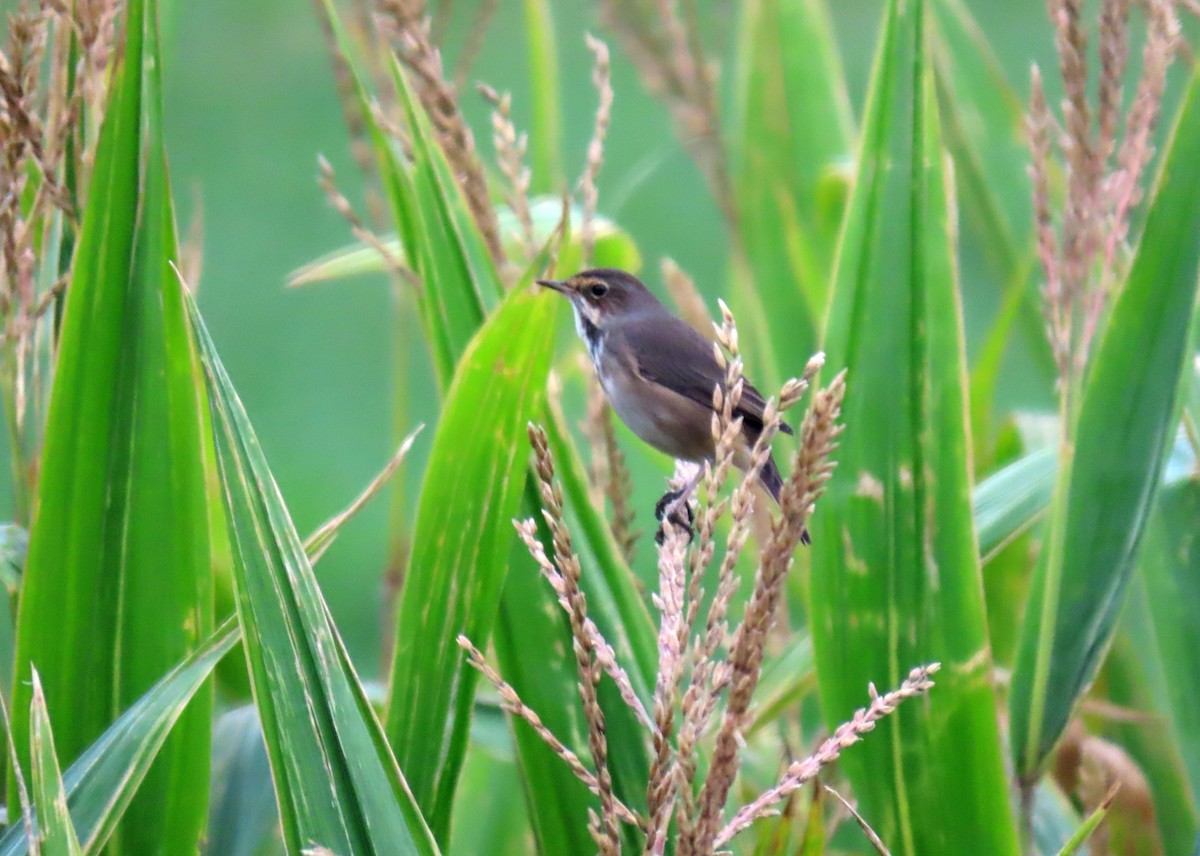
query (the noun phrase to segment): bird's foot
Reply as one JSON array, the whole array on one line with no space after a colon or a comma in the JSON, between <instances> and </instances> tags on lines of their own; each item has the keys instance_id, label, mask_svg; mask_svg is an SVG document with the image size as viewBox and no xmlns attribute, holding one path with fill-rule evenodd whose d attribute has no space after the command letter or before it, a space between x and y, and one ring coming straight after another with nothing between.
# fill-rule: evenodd
<instances>
[{"instance_id":1,"label":"bird's foot","mask_svg":"<svg viewBox=\"0 0 1200 856\"><path fill-rule=\"evenodd\" d=\"M682 494L681 490L667 491L657 502L655 508L655 519L661 522L670 505L677 502L680 498Z\"/></svg>"},{"instance_id":2,"label":"bird's foot","mask_svg":"<svg viewBox=\"0 0 1200 856\"><path fill-rule=\"evenodd\" d=\"M687 532L689 544L694 536L694 514L686 498L691 490L685 489L674 491L669 491L660 498L655 507L655 518L661 522L669 521L671 525L681 528ZM661 546L665 540L665 526L660 524L655 537L656 543Z\"/></svg>"}]
</instances>

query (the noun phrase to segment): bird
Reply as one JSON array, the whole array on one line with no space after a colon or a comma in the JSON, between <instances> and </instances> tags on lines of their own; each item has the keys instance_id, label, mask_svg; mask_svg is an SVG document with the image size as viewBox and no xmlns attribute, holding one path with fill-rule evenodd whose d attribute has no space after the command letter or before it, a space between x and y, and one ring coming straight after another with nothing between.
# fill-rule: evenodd
<instances>
[{"instance_id":1,"label":"bird","mask_svg":"<svg viewBox=\"0 0 1200 856\"><path fill-rule=\"evenodd\" d=\"M568 298L574 313L576 329L587 349L602 388L612 408L633 433L649 445L678 460L700 463L714 458L715 446L711 427L714 387L724 385L725 371L714 353L713 344L664 306L636 276L617 268L586 269L564 280L537 280L538 284ZM745 382L734 416L741 416L743 446L735 451L734 464L743 469L749 464L749 451L764 429L765 398L752 384ZM772 454L758 473L761 485L778 505L783 481ZM681 491L669 492L658 504L655 515L661 520L695 484ZM781 422L778 430L793 435L792 427Z\"/></svg>"}]
</instances>

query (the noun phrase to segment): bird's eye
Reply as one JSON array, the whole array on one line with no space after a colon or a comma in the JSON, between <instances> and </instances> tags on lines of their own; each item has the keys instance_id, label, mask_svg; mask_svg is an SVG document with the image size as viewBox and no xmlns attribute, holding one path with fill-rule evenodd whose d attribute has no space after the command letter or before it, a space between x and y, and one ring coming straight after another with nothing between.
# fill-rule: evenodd
<instances>
[{"instance_id":1,"label":"bird's eye","mask_svg":"<svg viewBox=\"0 0 1200 856\"><path fill-rule=\"evenodd\" d=\"M608 286L602 283L595 283L589 287L589 293L592 298L601 298L609 291Z\"/></svg>"}]
</instances>

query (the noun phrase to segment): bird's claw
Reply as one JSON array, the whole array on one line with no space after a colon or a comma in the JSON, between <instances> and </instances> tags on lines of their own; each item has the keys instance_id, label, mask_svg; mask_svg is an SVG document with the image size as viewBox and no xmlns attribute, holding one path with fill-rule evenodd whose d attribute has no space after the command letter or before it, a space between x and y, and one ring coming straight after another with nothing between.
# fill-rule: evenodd
<instances>
[{"instance_id":1,"label":"bird's claw","mask_svg":"<svg viewBox=\"0 0 1200 856\"><path fill-rule=\"evenodd\" d=\"M671 503L676 502L680 497L681 491L667 491L657 502L655 508L655 519L661 522L668 507Z\"/></svg>"},{"instance_id":2,"label":"bird's claw","mask_svg":"<svg viewBox=\"0 0 1200 856\"><path fill-rule=\"evenodd\" d=\"M655 516L660 522L664 521L664 517L674 526L681 528L687 532L689 544L694 536L694 514L689 504L684 497L685 491L669 491L660 498L655 507ZM665 540L665 527L661 524L655 536L656 543L661 546Z\"/></svg>"}]
</instances>

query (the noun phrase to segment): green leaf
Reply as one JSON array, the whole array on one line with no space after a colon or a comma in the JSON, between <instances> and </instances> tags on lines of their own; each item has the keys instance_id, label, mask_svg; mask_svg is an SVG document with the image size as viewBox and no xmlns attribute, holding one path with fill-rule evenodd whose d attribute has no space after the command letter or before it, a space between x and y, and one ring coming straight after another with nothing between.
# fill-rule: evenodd
<instances>
[{"instance_id":1,"label":"green leaf","mask_svg":"<svg viewBox=\"0 0 1200 856\"><path fill-rule=\"evenodd\" d=\"M1075 831L1070 838L1058 852L1058 856L1073 856L1094 833L1107 816L1116 792L1112 789L1109 794L1101 803Z\"/></svg>"},{"instance_id":2,"label":"green leaf","mask_svg":"<svg viewBox=\"0 0 1200 856\"><path fill-rule=\"evenodd\" d=\"M964 254L979 254L985 263L977 273L988 279L1001 301L972 368L970 400L975 451L983 463L990 461L996 390L1015 325L1047 389L1054 383L1055 371L1033 273L1035 256L1032 217L1026 173L1028 158L1023 129L1025 109L1020 96L1013 90L985 34L962 0L938 0L931 4L936 25L932 42L936 85L946 147L954 161L957 193L964 216L962 242Z\"/></svg>"},{"instance_id":3,"label":"green leaf","mask_svg":"<svg viewBox=\"0 0 1200 856\"><path fill-rule=\"evenodd\" d=\"M72 764L62 778L72 822L85 853L96 853L105 845L137 789L141 786L152 763L177 722L221 658L233 648L239 639L237 623L231 618L133 704ZM24 856L30 851L23 823L13 823L0 839L0 856Z\"/></svg>"},{"instance_id":4,"label":"green leaf","mask_svg":"<svg viewBox=\"0 0 1200 856\"><path fill-rule=\"evenodd\" d=\"M43 856L74 856L82 852L69 813L44 695L37 669L31 669L32 695L30 715L31 735L32 801L37 817L39 853Z\"/></svg>"},{"instance_id":5,"label":"green leaf","mask_svg":"<svg viewBox=\"0 0 1200 856\"><path fill-rule=\"evenodd\" d=\"M798 372L804 361L790 366L784 355L810 354L816 341L816 327L826 310L831 256L842 212L830 214L822 209L819 188L823 178L850 153L853 125L847 92L830 20L822 0L752 0L742 4L737 61L735 143L733 151L734 185L737 191L738 231L749 273L733 299L755 335L747 337L767 375Z\"/></svg>"},{"instance_id":6,"label":"green leaf","mask_svg":"<svg viewBox=\"0 0 1200 856\"><path fill-rule=\"evenodd\" d=\"M438 851L403 779L328 612L310 564L245 413L190 296L186 299L206 374L222 488L233 555L237 608L249 673L271 763L286 847L292 852L317 844L342 854L430 854Z\"/></svg>"},{"instance_id":7,"label":"green leaf","mask_svg":"<svg viewBox=\"0 0 1200 856\"><path fill-rule=\"evenodd\" d=\"M1130 795L1114 810L1108 826L1114 852L1121 852L1116 843L1133 837L1145 845L1137 853L1185 853L1196 843L1200 820L1189 784L1180 745L1169 717L1162 714L1169 709L1161 704L1166 676L1161 657L1164 652L1156 646L1146 602L1145 586L1135 577L1104 668L1105 700L1121 709L1141 714L1126 721L1116 717L1104 724L1103 737L1123 750L1144 777L1154 809L1153 817L1141 811L1142 801ZM1137 793L1137 784L1131 781L1126 783Z\"/></svg>"},{"instance_id":8,"label":"green leaf","mask_svg":"<svg viewBox=\"0 0 1200 856\"><path fill-rule=\"evenodd\" d=\"M552 7L549 0L524 0L523 4L528 50L530 85L533 115L531 128L532 190L537 193L549 193L559 189L564 181L561 148L562 122L560 107L560 88Z\"/></svg>"},{"instance_id":9,"label":"green leaf","mask_svg":"<svg viewBox=\"0 0 1200 856\"><path fill-rule=\"evenodd\" d=\"M277 805L272 787L270 767L257 711L252 704L228 710L215 722L213 744L213 782L207 835L203 852L212 856L256 856L264 851L264 845L275 838L279 822Z\"/></svg>"},{"instance_id":10,"label":"green leaf","mask_svg":"<svg viewBox=\"0 0 1200 856\"><path fill-rule=\"evenodd\" d=\"M1061 464L1050 521L1049 545L1038 564L1021 637L1010 700L1013 750L1018 774L1027 781L1036 775L1069 721L1075 705L1091 683L1111 640L1177 417L1175 406L1196 300L1200 243L1194 239L1200 231L1200 77L1194 75L1164 159L1154 198L1127 282L1117 299L1087 377L1071 444L1073 456Z\"/></svg>"},{"instance_id":11,"label":"green leaf","mask_svg":"<svg viewBox=\"0 0 1200 856\"><path fill-rule=\"evenodd\" d=\"M756 705L751 723L744 732L749 736L759 729L775 722L785 715L785 711L797 709L804 696L815 688L816 680L812 640L811 635L805 632L793 632L778 655L771 658L765 663L756 693Z\"/></svg>"},{"instance_id":12,"label":"green leaf","mask_svg":"<svg viewBox=\"0 0 1200 856\"><path fill-rule=\"evenodd\" d=\"M473 729L472 747L465 762L460 789L464 805L471 805L471 812L461 812L456 815L452 836L455 854L481 856L498 853L524 853L528 851L529 830L523 803L521 784L515 764L505 716L498 706L481 705L477 710ZM493 742L484 742L478 737L480 719L487 719L487 732L496 734L503 742L505 748L501 749Z\"/></svg>"},{"instance_id":13,"label":"green leaf","mask_svg":"<svg viewBox=\"0 0 1200 856\"><path fill-rule=\"evenodd\" d=\"M1170 724L1170 740L1180 753L1193 806L1192 829L1195 833L1195 809L1200 806L1200 546L1197 542L1196 520L1200 519L1200 484L1193 480L1162 489L1149 524L1138 564L1138 577L1129 612L1139 618L1133 646L1150 681L1157 705Z\"/></svg>"},{"instance_id":14,"label":"green leaf","mask_svg":"<svg viewBox=\"0 0 1200 856\"><path fill-rule=\"evenodd\" d=\"M394 57L390 66L392 79L405 113L412 151L411 184L409 192L415 203L409 213L414 219L414 235L405 245L417 247L417 272L425 286L423 293L427 323L445 343L445 364L438 364L446 384L453 373L454 358L462 353L488 313L498 305L502 291L499 278L451 168L433 133L428 115L421 106L398 61Z\"/></svg>"},{"instance_id":15,"label":"green leaf","mask_svg":"<svg viewBox=\"0 0 1200 856\"><path fill-rule=\"evenodd\" d=\"M445 160L401 69L393 65L392 76L411 130L412 165L402 163L376 126L363 86L358 89L402 243L417 250L413 257L422 281L422 324L433 357L439 388L445 391L467 343L499 301L499 286L494 269L481 251L482 242ZM527 557L513 560L514 572L507 577L494 639L502 674L555 731L570 743L578 734L579 710L574 669L569 658L546 657L549 651L570 651L570 636L548 587ZM531 822L540 851L549 854L582 852L593 846L587 831L587 811L596 801L523 723L513 724ZM612 548L611 536L602 522L592 530L604 530L608 543L596 542L596 531L587 534L593 544L579 546L581 553L598 556L611 607L597 606L597 622L621 652L621 638L652 640L647 661L638 642L630 643L636 663L655 662L654 633L625 563L603 559ZM643 741L636 733L633 716L620 702L613 687L601 684L601 702L614 735L613 774L618 796L635 805L643 799L648 759ZM539 505L536 488L527 487L521 516L538 516ZM343 50L346 46L329 0L324 4ZM585 589L590 602L605 600L590 588L593 575L585 570ZM573 448L565 459L556 447L559 462L570 459L582 471ZM587 505L584 520L597 513ZM488 640L473 639L481 647ZM639 675L644 687L652 684Z\"/></svg>"},{"instance_id":16,"label":"green leaf","mask_svg":"<svg viewBox=\"0 0 1200 856\"><path fill-rule=\"evenodd\" d=\"M1058 470L1058 460L1054 450L1047 448L1033 451L1011 462L979 483L974 490L972 500L981 558L985 564L1015 538L1027 531L1036 523L1050 505ZM1196 467L1196 459L1187 436L1179 436L1173 445L1163 473L1163 485L1176 485L1191 479Z\"/></svg>"},{"instance_id":17,"label":"green leaf","mask_svg":"<svg viewBox=\"0 0 1200 856\"><path fill-rule=\"evenodd\" d=\"M568 653L571 649L571 633L553 596L522 543L515 542L512 564L493 635L494 645L502 676L514 687L522 699L560 740L583 757L587 757L587 740L575 687L577 680L575 665ZM517 752L517 759L538 854L548 855L591 852L595 845L587 831L588 809L599 803L523 720L510 716ZM536 488L530 485L526 508L537 508Z\"/></svg>"},{"instance_id":18,"label":"green leaf","mask_svg":"<svg viewBox=\"0 0 1200 856\"><path fill-rule=\"evenodd\" d=\"M972 852L1016 855L1018 846L1002 757L975 535L971 516L964 349L955 265L954 204L943 152L929 56L926 3L894 0L888 6L869 91L857 177L840 243L826 342L829 366L849 371L842 416L847 427L835 457L839 464L813 521L811 616L818 677L826 721L836 725L850 718L866 685L897 686L913 666L940 660L944 676L922 704L902 708L844 759L863 814L895 853Z\"/></svg>"},{"instance_id":19,"label":"green leaf","mask_svg":"<svg viewBox=\"0 0 1200 856\"><path fill-rule=\"evenodd\" d=\"M400 243L409 254L407 263L421 282L417 303L440 387L448 386L457 356L462 352L488 312L500 302L500 281L451 169L433 133L429 119L412 90L405 73L393 56L388 70L406 120L410 158L403 158L386 132L379 127L365 73L361 69L332 0L324 0L320 8L350 69L358 102L397 227Z\"/></svg>"},{"instance_id":20,"label":"green leaf","mask_svg":"<svg viewBox=\"0 0 1200 856\"><path fill-rule=\"evenodd\" d=\"M1066 843L1079 827L1081 820L1069 797L1062 792L1056 784L1049 780L1044 780L1037 785L1034 795L1031 826L1032 840L1036 853L1048 854L1058 852Z\"/></svg>"},{"instance_id":21,"label":"green leaf","mask_svg":"<svg viewBox=\"0 0 1200 856\"><path fill-rule=\"evenodd\" d=\"M396 645L392 668L386 732L417 800L443 847L448 835L454 793L465 754L477 675L456 641L461 633L481 645L490 637L507 571L513 527L528 471L526 425L540 413L553 349L553 338L544 334L552 325L555 306L552 295L532 295L524 288L514 291L484 325L460 360L440 417L422 487L412 551L398 609Z\"/></svg>"},{"instance_id":22,"label":"green leaf","mask_svg":"<svg viewBox=\"0 0 1200 856\"><path fill-rule=\"evenodd\" d=\"M29 746L30 667L35 664L43 679L61 758L76 758L115 718L209 633L212 623L212 590L198 370L177 288L168 265L178 252L163 147L155 2L131 0L125 15L124 49L111 68L111 95L101 131L66 299L18 621L14 700L14 741L23 757ZM208 786L210 719L208 689L181 719L117 835L116 852L194 853L203 825Z\"/></svg>"},{"instance_id":23,"label":"green leaf","mask_svg":"<svg viewBox=\"0 0 1200 856\"><path fill-rule=\"evenodd\" d=\"M290 286L298 286L372 273L387 272L385 260L375 248L359 243L354 243L331 252L292 272L287 279ZM595 239L594 262L597 267L615 267L632 271L638 270L643 262L633 238L609 218L599 215L594 220ZM536 197L530 202L535 241L539 246L549 240L558 228L562 213L562 200L550 197ZM509 208L501 208L497 213L502 240L509 257L519 257L524 244L519 224ZM583 257L579 233L575 231L561 251L561 267L571 268L570 259ZM384 247L395 257L403 259L409 256L398 236L383 238ZM577 204L569 208L572 222L579 222L583 211Z\"/></svg>"},{"instance_id":24,"label":"green leaf","mask_svg":"<svg viewBox=\"0 0 1200 856\"><path fill-rule=\"evenodd\" d=\"M1057 457L1053 449L1039 449L1012 462L977 485L972 497L981 561L986 563L1002 550L1007 544L1033 526L1049 505L1058 468Z\"/></svg>"}]
</instances>

